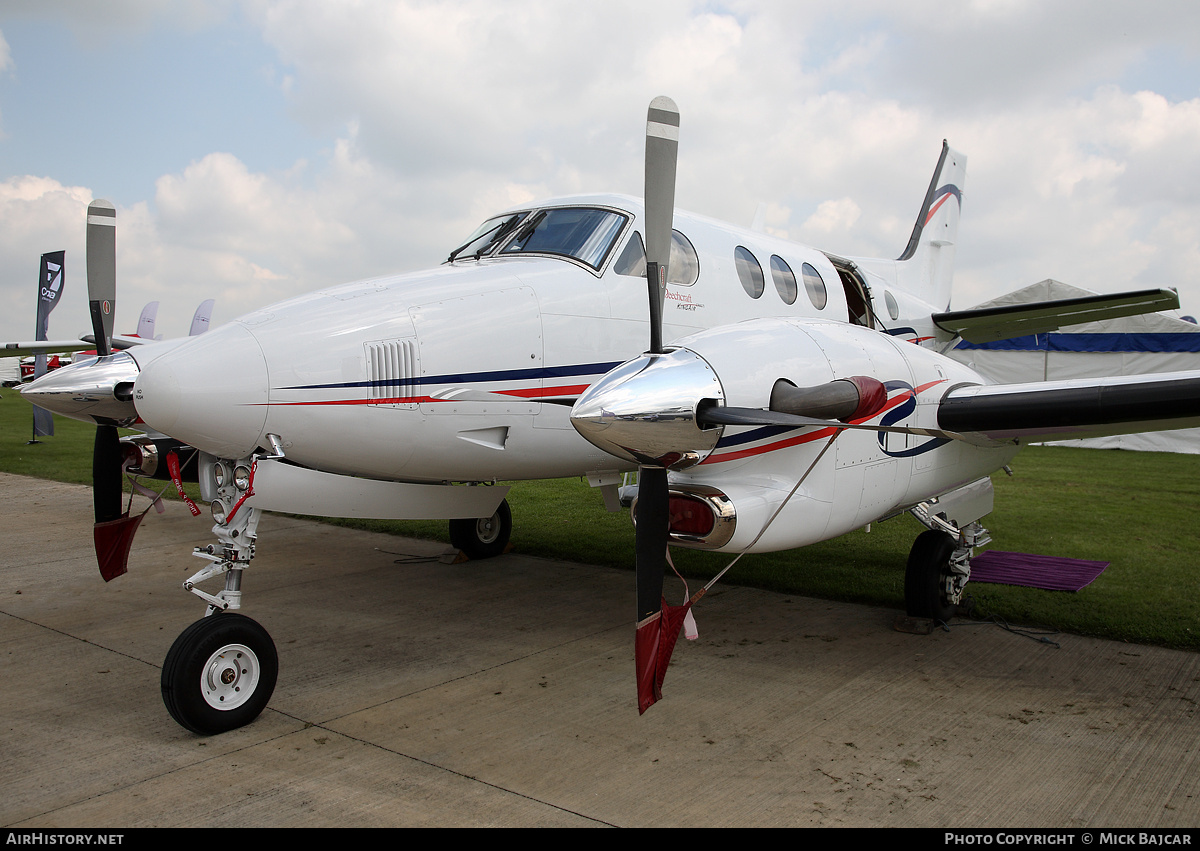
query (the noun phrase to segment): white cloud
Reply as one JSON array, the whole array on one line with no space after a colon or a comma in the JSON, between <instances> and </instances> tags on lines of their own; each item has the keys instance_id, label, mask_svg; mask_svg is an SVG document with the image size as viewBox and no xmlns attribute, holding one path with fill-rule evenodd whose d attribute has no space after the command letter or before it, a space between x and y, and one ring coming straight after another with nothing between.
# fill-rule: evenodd
<instances>
[{"instance_id":1,"label":"white cloud","mask_svg":"<svg viewBox=\"0 0 1200 851\"><path fill-rule=\"evenodd\" d=\"M11 50L7 42L4 38L2 30L0 32L0 72L10 71L13 67L13 61L11 55Z\"/></svg>"},{"instance_id":2,"label":"white cloud","mask_svg":"<svg viewBox=\"0 0 1200 851\"><path fill-rule=\"evenodd\" d=\"M85 299L79 295L85 291L82 265L86 206L93 198L88 188L65 186L50 178L19 176L0 182L0 246L0 290L3 294L5 339L33 339L34 333L40 255L59 250L67 250L67 271L65 296L49 319L51 335L57 337L72 337L90 327Z\"/></svg>"},{"instance_id":3,"label":"white cloud","mask_svg":"<svg viewBox=\"0 0 1200 851\"><path fill-rule=\"evenodd\" d=\"M847 231L856 224L862 212L858 205L850 198L839 199L822 202L815 213L804 223L803 227L806 231L830 233L841 231Z\"/></svg>"}]
</instances>

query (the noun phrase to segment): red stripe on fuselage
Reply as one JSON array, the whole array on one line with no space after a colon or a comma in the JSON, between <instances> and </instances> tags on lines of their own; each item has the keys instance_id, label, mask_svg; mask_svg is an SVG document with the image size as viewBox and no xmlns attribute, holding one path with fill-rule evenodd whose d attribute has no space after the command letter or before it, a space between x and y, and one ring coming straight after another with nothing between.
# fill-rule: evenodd
<instances>
[{"instance_id":1,"label":"red stripe on fuselage","mask_svg":"<svg viewBox=\"0 0 1200 851\"><path fill-rule=\"evenodd\" d=\"M492 391L498 394L526 398L532 398L553 396L558 397L582 394L590 385L585 384L551 388L536 388Z\"/></svg>"},{"instance_id":2,"label":"red stripe on fuselage","mask_svg":"<svg viewBox=\"0 0 1200 851\"><path fill-rule=\"evenodd\" d=\"M429 396L412 396L410 397L393 397L354 399L256 403L261 405L282 406L374 405L385 404L418 404L462 401L453 399L437 398ZM561 397L578 396L591 385L583 384L548 388L530 388L488 391L500 395L531 399L551 397Z\"/></svg>"}]
</instances>

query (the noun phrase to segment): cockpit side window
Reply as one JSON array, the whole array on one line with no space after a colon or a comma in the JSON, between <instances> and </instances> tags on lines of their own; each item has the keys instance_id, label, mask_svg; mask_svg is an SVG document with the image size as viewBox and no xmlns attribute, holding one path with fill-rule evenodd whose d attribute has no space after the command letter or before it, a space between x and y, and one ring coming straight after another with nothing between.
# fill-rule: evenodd
<instances>
[{"instance_id":1,"label":"cockpit side window","mask_svg":"<svg viewBox=\"0 0 1200 851\"><path fill-rule=\"evenodd\" d=\"M522 226L512 240L499 253L503 255L526 253L561 255L574 258L597 270L601 268L628 218L614 211L592 208L552 208L541 211Z\"/></svg>"},{"instance_id":2,"label":"cockpit side window","mask_svg":"<svg viewBox=\"0 0 1200 851\"><path fill-rule=\"evenodd\" d=\"M621 254L614 265L614 272L619 275L639 277L644 277L646 273L646 262L644 246L639 232L634 231Z\"/></svg>"},{"instance_id":3,"label":"cockpit side window","mask_svg":"<svg viewBox=\"0 0 1200 851\"><path fill-rule=\"evenodd\" d=\"M697 281L699 273L699 259L689 240L679 231L673 229L668 267L668 283L683 286L690 286ZM638 277L646 277L646 262L644 246L639 233L635 231L613 267L616 274Z\"/></svg>"}]
</instances>

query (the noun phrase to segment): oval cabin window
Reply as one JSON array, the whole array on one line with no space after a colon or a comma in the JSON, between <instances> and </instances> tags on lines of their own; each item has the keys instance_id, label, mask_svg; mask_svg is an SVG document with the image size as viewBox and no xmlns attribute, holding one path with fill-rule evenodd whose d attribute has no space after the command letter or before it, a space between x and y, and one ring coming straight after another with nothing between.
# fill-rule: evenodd
<instances>
[{"instance_id":1,"label":"oval cabin window","mask_svg":"<svg viewBox=\"0 0 1200 851\"><path fill-rule=\"evenodd\" d=\"M786 304L794 304L798 294L798 288L795 276L789 265L780 257L773 255L770 259L770 264L773 281L780 297Z\"/></svg>"},{"instance_id":2,"label":"oval cabin window","mask_svg":"<svg viewBox=\"0 0 1200 851\"><path fill-rule=\"evenodd\" d=\"M756 299L763 294L765 287L765 278L761 267L754 255L746 247L738 246L735 249L735 265L739 279L747 294Z\"/></svg>"},{"instance_id":3,"label":"oval cabin window","mask_svg":"<svg viewBox=\"0 0 1200 851\"><path fill-rule=\"evenodd\" d=\"M818 309L822 309L826 306L828 297L826 286L818 270L810 264L806 263L802 267L802 276L806 292L813 305Z\"/></svg>"}]
</instances>

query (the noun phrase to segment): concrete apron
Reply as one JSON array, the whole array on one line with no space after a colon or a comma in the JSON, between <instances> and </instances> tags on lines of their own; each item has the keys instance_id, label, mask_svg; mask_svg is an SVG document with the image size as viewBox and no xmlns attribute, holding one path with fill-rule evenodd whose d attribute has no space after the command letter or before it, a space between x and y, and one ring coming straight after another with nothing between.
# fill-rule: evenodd
<instances>
[{"instance_id":1,"label":"concrete apron","mask_svg":"<svg viewBox=\"0 0 1200 851\"><path fill-rule=\"evenodd\" d=\"M633 580L629 572L525 557L519 551L485 562L445 565L435 560L445 546L277 516L263 518L256 561L245 575L243 612L268 628L280 653L280 680L267 710L252 725L220 736L198 737L175 725L160 702L159 679L163 657L179 632L204 609L179 583L204 564L189 551L211 541L208 518L193 519L178 502L147 518L135 541L130 573L105 585L93 563L90 489L0 474L6 518L0 565L0 644L5 672L0 693L0 824L19 827L270 826L688 826L1165 827L1200 824L1200 752L1194 715L1200 695L1200 655L1061 635L1058 649L985 626L919 636L892 631L893 611L723 586L699 604L700 640L680 643L659 704L637 716L632 661Z\"/></svg>"}]
</instances>

